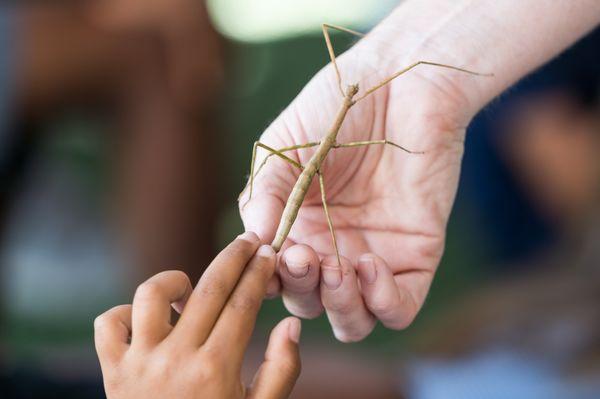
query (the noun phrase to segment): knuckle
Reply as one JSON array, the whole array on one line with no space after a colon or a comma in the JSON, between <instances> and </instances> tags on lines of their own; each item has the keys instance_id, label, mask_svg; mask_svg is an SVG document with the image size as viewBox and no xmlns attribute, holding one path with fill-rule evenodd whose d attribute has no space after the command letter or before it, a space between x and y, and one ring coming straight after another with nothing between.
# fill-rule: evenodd
<instances>
[{"instance_id":1,"label":"knuckle","mask_svg":"<svg viewBox=\"0 0 600 399\"><path fill-rule=\"evenodd\" d=\"M329 301L326 305L327 310L334 313L342 315L348 315L353 313L355 307L351 302L335 299L337 300Z\"/></svg>"},{"instance_id":2,"label":"knuckle","mask_svg":"<svg viewBox=\"0 0 600 399\"><path fill-rule=\"evenodd\" d=\"M304 319L311 320L318 319L316 318L320 317L323 312L323 308L317 308L317 309L304 312L300 312L303 314L297 316Z\"/></svg>"},{"instance_id":3,"label":"knuckle","mask_svg":"<svg viewBox=\"0 0 600 399\"><path fill-rule=\"evenodd\" d=\"M123 317L131 317L127 315L127 310L130 310L131 305L121 305L114 307L99 315L95 318L93 323L95 332L109 328L119 322L119 313Z\"/></svg>"},{"instance_id":4,"label":"knuckle","mask_svg":"<svg viewBox=\"0 0 600 399\"><path fill-rule=\"evenodd\" d=\"M318 288L319 282L318 276L307 276L299 278L295 278L287 275L288 274L282 274L281 279L283 287L287 294L292 295L307 295L312 293Z\"/></svg>"},{"instance_id":5,"label":"knuckle","mask_svg":"<svg viewBox=\"0 0 600 399\"><path fill-rule=\"evenodd\" d=\"M202 379L206 381L214 380L222 377L225 369L226 365L219 351L214 349L205 347L201 354L201 361L197 362L196 363L198 367L194 372L197 375Z\"/></svg>"},{"instance_id":6,"label":"knuckle","mask_svg":"<svg viewBox=\"0 0 600 399\"><path fill-rule=\"evenodd\" d=\"M229 289L227 285L223 280L218 277L214 276L208 277L207 275L207 279L200 284L199 291L202 296L215 297L221 297L229 294Z\"/></svg>"},{"instance_id":7,"label":"knuckle","mask_svg":"<svg viewBox=\"0 0 600 399\"><path fill-rule=\"evenodd\" d=\"M222 351L217 347L208 344L201 347L201 355L202 361L199 363L216 364L220 364L222 357Z\"/></svg>"},{"instance_id":8,"label":"knuckle","mask_svg":"<svg viewBox=\"0 0 600 399\"><path fill-rule=\"evenodd\" d=\"M299 317L303 319L314 319L318 317L322 314L324 309L320 302L310 303L310 304L299 301L295 298L288 295L283 295L283 302L286 309L293 315Z\"/></svg>"},{"instance_id":9,"label":"knuckle","mask_svg":"<svg viewBox=\"0 0 600 399\"><path fill-rule=\"evenodd\" d=\"M238 258L249 258L253 254L255 249L255 245L245 240L235 240L227 247L225 251L228 256Z\"/></svg>"},{"instance_id":10,"label":"knuckle","mask_svg":"<svg viewBox=\"0 0 600 399\"><path fill-rule=\"evenodd\" d=\"M355 343L361 341L368 336L372 329L366 330L335 330L334 333L335 337L341 342L346 343Z\"/></svg>"},{"instance_id":11,"label":"knuckle","mask_svg":"<svg viewBox=\"0 0 600 399\"><path fill-rule=\"evenodd\" d=\"M146 301L147 300L152 300L162 295L162 290L161 286L157 283L152 281L148 281L141 284L137 289L134 297L138 300Z\"/></svg>"},{"instance_id":12,"label":"knuckle","mask_svg":"<svg viewBox=\"0 0 600 399\"><path fill-rule=\"evenodd\" d=\"M285 306L291 314L302 319L313 320L319 317L323 312L323 307L305 308L295 307L291 307Z\"/></svg>"},{"instance_id":13,"label":"knuckle","mask_svg":"<svg viewBox=\"0 0 600 399\"><path fill-rule=\"evenodd\" d=\"M281 373L286 377L291 380L295 380L300 376L302 367L300 360L298 356L294 356L282 359L278 362L278 368L280 373Z\"/></svg>"},{"instance_id":14,"label":"knuckle","mask_svg":"<svg viewBox=\"0 0 600 399\"><path fill-rule=\"evenodd\" d=\"M99 332L107 328L110 324L111 320L111 316L109 312L106 312L96 317L94 321L94 328L96 332Z\"/></svg>"},{"instance_id":15,"label":"knuckle","mask_svg":"<svg viewBox=\"0 0 600 399\"><path fill-rule=\"evenodd\" d=\"M274 271L274 260L269 258L258 257L254 263L253 261L249 272L258 274L266 278L270 277Z\"/></svg>"},{"instance_id":16,"label":"knuckle","mask_svg":"<svg viewBox=\"0 0 600 399\"><path fill-rule=\"evenodd\" d=\"M412 324L418 313L420 308L409 293L401 300L401 306L386 315L378 315L384 326L391 329L398 330L404 330Z\"/></svg>"},{"instance_id":17,"label":"knuckle","mask_svg":"<svg viewBox=\"0 0 600 399\"><path fill-rule=\"evenodd\" d=\"M231 307L236 311L241 313L252 312L257 311L260 306L261 301L257 298L249 296L237 294L234 294L231 298L230 303Z\"/></svg>"},{"instance_id":18,"label":"knuckle","mask_svg":"<svg viewBox=\"0 0 600 399\"><path fill-rule=\"evenodd\" d=\"M371 333L375 327L376 323L376 318L371 318L369 319L364 319L359 322L357 321L353 323L341 324L335 327L334 328L334 334L337 339L342 342L347 343L352 343L361 341L367 337Z\"/></svg>"},{"instance_id":19,"label":"knuckle","mask_svg":"<svg viewBox=\"0 0 600 399\"><path fill-rule=\"evenodd\" d=\"M161 375L167 377L175 370L179 364L177 361L179 356L173 352L169 353L160 353L159 357L158 353L151 357L151 360L146 368L138 371L138 373L143 372L147 373L153 376L159 376Z\"/></svg>"},{"instance_id":20,"label":"knuckle","mask_svg":"<svg viewBox=\"0 0 600 399\"><path fill-rule=\"evenodd\" d=\"M382 320L382 324L387 328L395 330L403 330L409 327L413 323L416 316L416 312L410 312L403 316L388 320Z\"/></svg>"},{"instance_id":21,"label":"knuckle","mask_svg":"<svg viewBox=\"0 0 600 399\"><path fill-rule=\"evenodd\" d=\"M180 270L168 270L170 271L162 272L166 275L171 278L185 283L189 283L191 284L190 280L187 274L184 272Z\"/></svg>"},{"instance_id":22,"label":"knuckle","mask_svg":"<svg viewBox=\"0 0 600 399\"><path fill-rule=\"evenodd\" d=\"M343 343L350 343L357 342L358 339L352 334L349 333L344 331L335 331L334 334L337 340Z\"/></svg>"},{"instance_id":23,"label":"knuckle","mask_svg":"<svg viewBox=\"0 0 600 399\"><path fill-rule=\"evenodd\" d=\"M197 369L196 373L198 374L201 380L208 381L213 381L219 379L222 375L222 369L217 363L209 362L204 362L201 368Z\"/></svg>"},{"instance_id":24,"label":"knuckle","mask_svg":"<svg viewBox=\"0 0 600 399\"><path fill-rule=\"evenodd\" d=\"M396 309L391 301L383 299L378 299L380 300L375 300L368 304L369 309L375 314L379 317L385 317L391 315Z\"/></svg>"}]
</instances>

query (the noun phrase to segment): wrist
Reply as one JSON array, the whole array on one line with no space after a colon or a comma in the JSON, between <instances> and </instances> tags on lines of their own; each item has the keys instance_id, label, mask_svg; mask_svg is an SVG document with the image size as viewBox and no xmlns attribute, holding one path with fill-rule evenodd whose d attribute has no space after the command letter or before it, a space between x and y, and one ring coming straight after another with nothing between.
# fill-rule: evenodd
<instances>
[{"instance_id":1,"label":"wrist","mask_svg":"<svg viewBox=\"0 0 600 399\"><path fill-rule=\"evenodd\" d=\"M570 0L556 0L540 7L538 2L515 0L498 1L494 0L406 0L365 39L380 43L378 52L397 67L401 64L406 65L422 60L444 63L483 73L494 73L494 78L475 77L458 73L442 73L432 68L419 68L419 73L435 81L439 80L454 87L466 100L464 105L467 112L473 115L495 97L518 80L556 55L599 24L600 18L600 4L595 0L589 0L574 2Z\"/></svg>"},{"instance_id":2,"label":"wrist","mask_svg":"<svg viewBox=\"0 0 600 399\"><path fill-rule=\"evenodd\" d=\"M484 74L493 73L490 62L477 39L469 36L463 26L452 20L461 8L460 1L455 2L425 1L408 1L393 12L364 39L364 46L372 49L381 75L390 75L418 61L426 61L445 64ZM425 79L440 88L439 93L445 96L444 100L449 100L455 103L466 124L493 96L490 92L490 81L493 77L476 76L462 72L424 65L407 72ZM432 7L430 3L436 3L437 7ZM396 84L401 84L401 79Z\"/></svg>"}]
</instances>

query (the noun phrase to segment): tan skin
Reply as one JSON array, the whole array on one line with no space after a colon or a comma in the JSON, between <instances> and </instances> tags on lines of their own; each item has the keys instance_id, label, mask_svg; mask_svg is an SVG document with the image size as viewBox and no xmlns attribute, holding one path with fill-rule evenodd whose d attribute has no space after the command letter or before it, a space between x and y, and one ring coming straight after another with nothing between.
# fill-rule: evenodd
<instances>
[{"instance_id":1,"label":"tan skin","mask_svg":"<svg viewBox=\"0 0 600 399\"><path fill-rule=\"evenodd\" d=\"M109 399L154 398L177 398L181 399L204 398L235 398L280 399L288 397L300 373L300 361L298 347L300 332L300 321L294 317L285 319L273 329L265 355L265 360L248 388L241 381L241 366L268 283L274 272L276 255L270 246L262 245L255 233L245 233L230 244L214 259L194 290L187 275L178 271L168 271L155 275L137 288L132 305L117 306L97 318L95 322L95 342L102 369L106 394ZM171 322L172 308L182 314L176 323Z\"/></svg>"}]
</instances>

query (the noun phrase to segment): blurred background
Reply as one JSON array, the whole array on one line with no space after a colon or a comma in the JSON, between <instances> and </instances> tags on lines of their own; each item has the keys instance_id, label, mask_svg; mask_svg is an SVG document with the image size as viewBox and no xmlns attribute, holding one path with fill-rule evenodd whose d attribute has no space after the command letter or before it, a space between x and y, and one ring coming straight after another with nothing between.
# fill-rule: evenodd
<instances>
[{"instance_id":1,"label":"blurred background","mask_svg":"<svg viewBox=\"0 0 600 399\"><path fill-rule=\"evenodd\" d=\"M195 280L217 251L242 230L235 201L248 173L252 142L328 60L319 25L328 22L367 31L399 3L395 0L316 1L236 0L165 0L146 3L133 0L50 0L43 2L4 2L0 7L0 265L1 281L0 360L0 398L102 398L101 376L93 348L92 323L95 316L114 305L130 301L134 287L150 275L168 268L182 268ZM379 328L363 343L348 345L335 342L325 317L303 323L303 373L293 398L600 398L600 156L600 34L597 30L550 64L523 80L478 115L468 131L461 188L449 227L447 249L429 297L414 325L400 333ZM279 299L265 303L248 363L249 368L259 362L268 329L287 314ZM338 50L351 45L352 39L338 34L333 37Z\"/></svg>"}]
</instances>

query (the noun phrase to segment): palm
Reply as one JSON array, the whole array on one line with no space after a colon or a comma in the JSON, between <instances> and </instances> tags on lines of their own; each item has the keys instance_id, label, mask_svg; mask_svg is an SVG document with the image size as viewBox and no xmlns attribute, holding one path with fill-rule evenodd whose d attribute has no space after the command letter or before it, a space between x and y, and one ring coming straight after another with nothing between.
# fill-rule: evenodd
<instances>
[{"instance_id":1,"label":"palm","mask_svg":"<svg viewBox=\"0 0 600 399\"><path fill-rule=\"evenodd\" d=\"M450 106L444 110L447 93L414 73L406 76L383 88L351 109L338 136L338 143L386 138L412 150L425 151L424 155L412 155L390 146L374 145L366 147L333 149L328 156L323 169L328 200L341 254L353 260L364 252L374 252L387 260L395 274L407 269L432 271L439 261L443 248L445 227L457 185L462 147L463 132L453 124ZM339 91L335 90L334 72L327 68L303 90L303 92L265 134L261 140L276 147L280 147L320 140L330 128L341 101ZM322 254L330 254L334 251L326 219L324 215L318 184L313 182L289 237L291 242L308 244ZM256 183L272 192L276 186L281 189L281 200L285 200L299 172L292 168L281 168L280 160L270 160L266 170ZM291 156L305 164L313 153L311 149L301 149ZM290 183L287 187L280 185L282 179Z\"/></svg>"}]
</instances>

